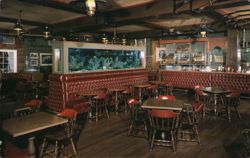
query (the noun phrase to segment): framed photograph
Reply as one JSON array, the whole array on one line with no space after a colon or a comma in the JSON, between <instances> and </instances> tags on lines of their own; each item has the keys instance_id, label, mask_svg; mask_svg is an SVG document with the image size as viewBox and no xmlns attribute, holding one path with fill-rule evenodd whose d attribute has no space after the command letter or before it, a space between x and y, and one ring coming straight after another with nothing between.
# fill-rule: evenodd
<instances>
[{"instance_id":1,"label":"framed photograph","mask_svg":"<svg viewBox=\"0 0 250 158\"><path fill-rule=\"evenodd\" d=\"M30 60L30 66L38 66L38 60Z\"/></svg>"},{"instance_id":2,"label":"framed photograph","mask_svg":"<svg viewBox=\"0 0 250 158\"><path fill-rule=\"evenodd\" d=\"M52 64L52 54L50 53L40 53L40 66L51 66Z\"/></svg>"},{"instance_id":3,"label":"framed photograph","mask_svg":"<svg viewBox=\"0 0 250 158\"><path fill-rule=\"evenodd\" d=\"M31 51L30 55L30 59L38 59L38 53L32 53Z\"/></svg>"},{"instance_id":4,"label":"framed photograph","mask_svg":"<svg viewBox=\"0 0 250 158\"><path fill-rule=\"evenodd\" d=\"M167 56L166 52L166 48L164 47L157 47L156 50L156 61L161 61L166 58L166 54Z\"/></svg>"}]
</instances>

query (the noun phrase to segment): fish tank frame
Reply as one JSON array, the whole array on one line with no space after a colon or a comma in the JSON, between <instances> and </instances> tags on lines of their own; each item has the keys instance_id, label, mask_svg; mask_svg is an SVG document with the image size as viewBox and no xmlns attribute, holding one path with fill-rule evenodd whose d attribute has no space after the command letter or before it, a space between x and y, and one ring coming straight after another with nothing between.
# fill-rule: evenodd
<instances>
[{"instance_id":1,"label":"fish tank frame","mask_svg":"<svg viewBox=\"0 0 250 158\"><path fill-rule=\"evenodd\" d=\"M53 73L63 74L76 73L94 72L103 71L122 70L131 69L144 69L146 64L145 62L146 48L145 46L131 46L110 44L90 43L83 42L61 41L55 41L52 43L53 53Z\"/></svg>"}]
</instances>

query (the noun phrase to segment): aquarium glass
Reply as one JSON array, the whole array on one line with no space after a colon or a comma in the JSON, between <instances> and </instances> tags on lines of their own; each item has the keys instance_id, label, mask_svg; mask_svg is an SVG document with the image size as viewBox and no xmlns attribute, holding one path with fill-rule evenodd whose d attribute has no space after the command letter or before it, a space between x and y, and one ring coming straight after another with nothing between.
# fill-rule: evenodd
<instances>
[{"instance_id":1,"label":"aquarium glass","mask_svg":"<svg viewBox=\"0 0 250 158\"><path fill-rule=\"evenodd\" d=\"M69 48L68 55L68 60L69 72L74 72L78 71L82 72L87 71L100 71L107 70L122 69L126 69L141 68L142 66L142 60L141 55L142 55L140 50L115 50L93 49L83 49Z\"/></svg>"}]
</instances>

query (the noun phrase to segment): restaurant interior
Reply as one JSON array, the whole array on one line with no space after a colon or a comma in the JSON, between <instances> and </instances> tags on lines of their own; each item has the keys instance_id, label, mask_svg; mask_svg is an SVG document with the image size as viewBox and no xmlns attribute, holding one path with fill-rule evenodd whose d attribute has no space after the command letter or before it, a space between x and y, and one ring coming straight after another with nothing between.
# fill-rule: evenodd
<instances>
[{"instance_id":1,"label":"restaurant interior","mask_svg":"<svg viewBox=\"0 0 250 158\"><path fill-rule=\"evenodd\" d=\"M250 42L250 0L244 0L0 0L0 158L72 157L81 158L135 158L169 157L178 158L245 158L250 157Z\"/></svg>"}]
</instances>

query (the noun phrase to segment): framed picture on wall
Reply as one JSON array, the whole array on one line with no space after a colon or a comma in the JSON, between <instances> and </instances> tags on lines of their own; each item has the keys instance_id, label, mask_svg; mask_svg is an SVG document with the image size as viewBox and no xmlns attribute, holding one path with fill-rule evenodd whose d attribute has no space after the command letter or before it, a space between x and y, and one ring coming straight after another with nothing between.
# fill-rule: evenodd
<instances>
[{"instance_id":1,"label":"framed picture on wall","mask_svg":"<svg viewBox=\"0 0 250 158\"><path fill-rule=\"evenodd\" d=\"M38 59L38 53L35 53L31 52L30 55L30 59Z\"/></svg>"},{"instance_id":2,"label":"framed picture on wall","mask_svg":"<svg viewBox=\"0 0 250 158\"><path fill-rule=\"evenodd\" d=\"M30 60L30 66L35 67L33 66L38 66L38 60Z\"/></svg>"},{"instance_id":3,"label":"framed picture on wall","mask_svg":"<svg viewBox=\"0 0 250 158\"><path fill-rule=\"evenodd\" d=\"M156 50L156 61L161 61L166 58L166 54L167 56L166 52L166 48L164 47L157 47Z\"/></svg>"},{"instance_id":4,"label":"framed picture on wall","mask_svg":"<svg viewBox=\"0 0 250 158\"><path fill-rule=\"evenodd\" d=\"M40 66L51 66L52 64L52 54L50 53L40 53Z\"/></svg>"}]
</instances>

